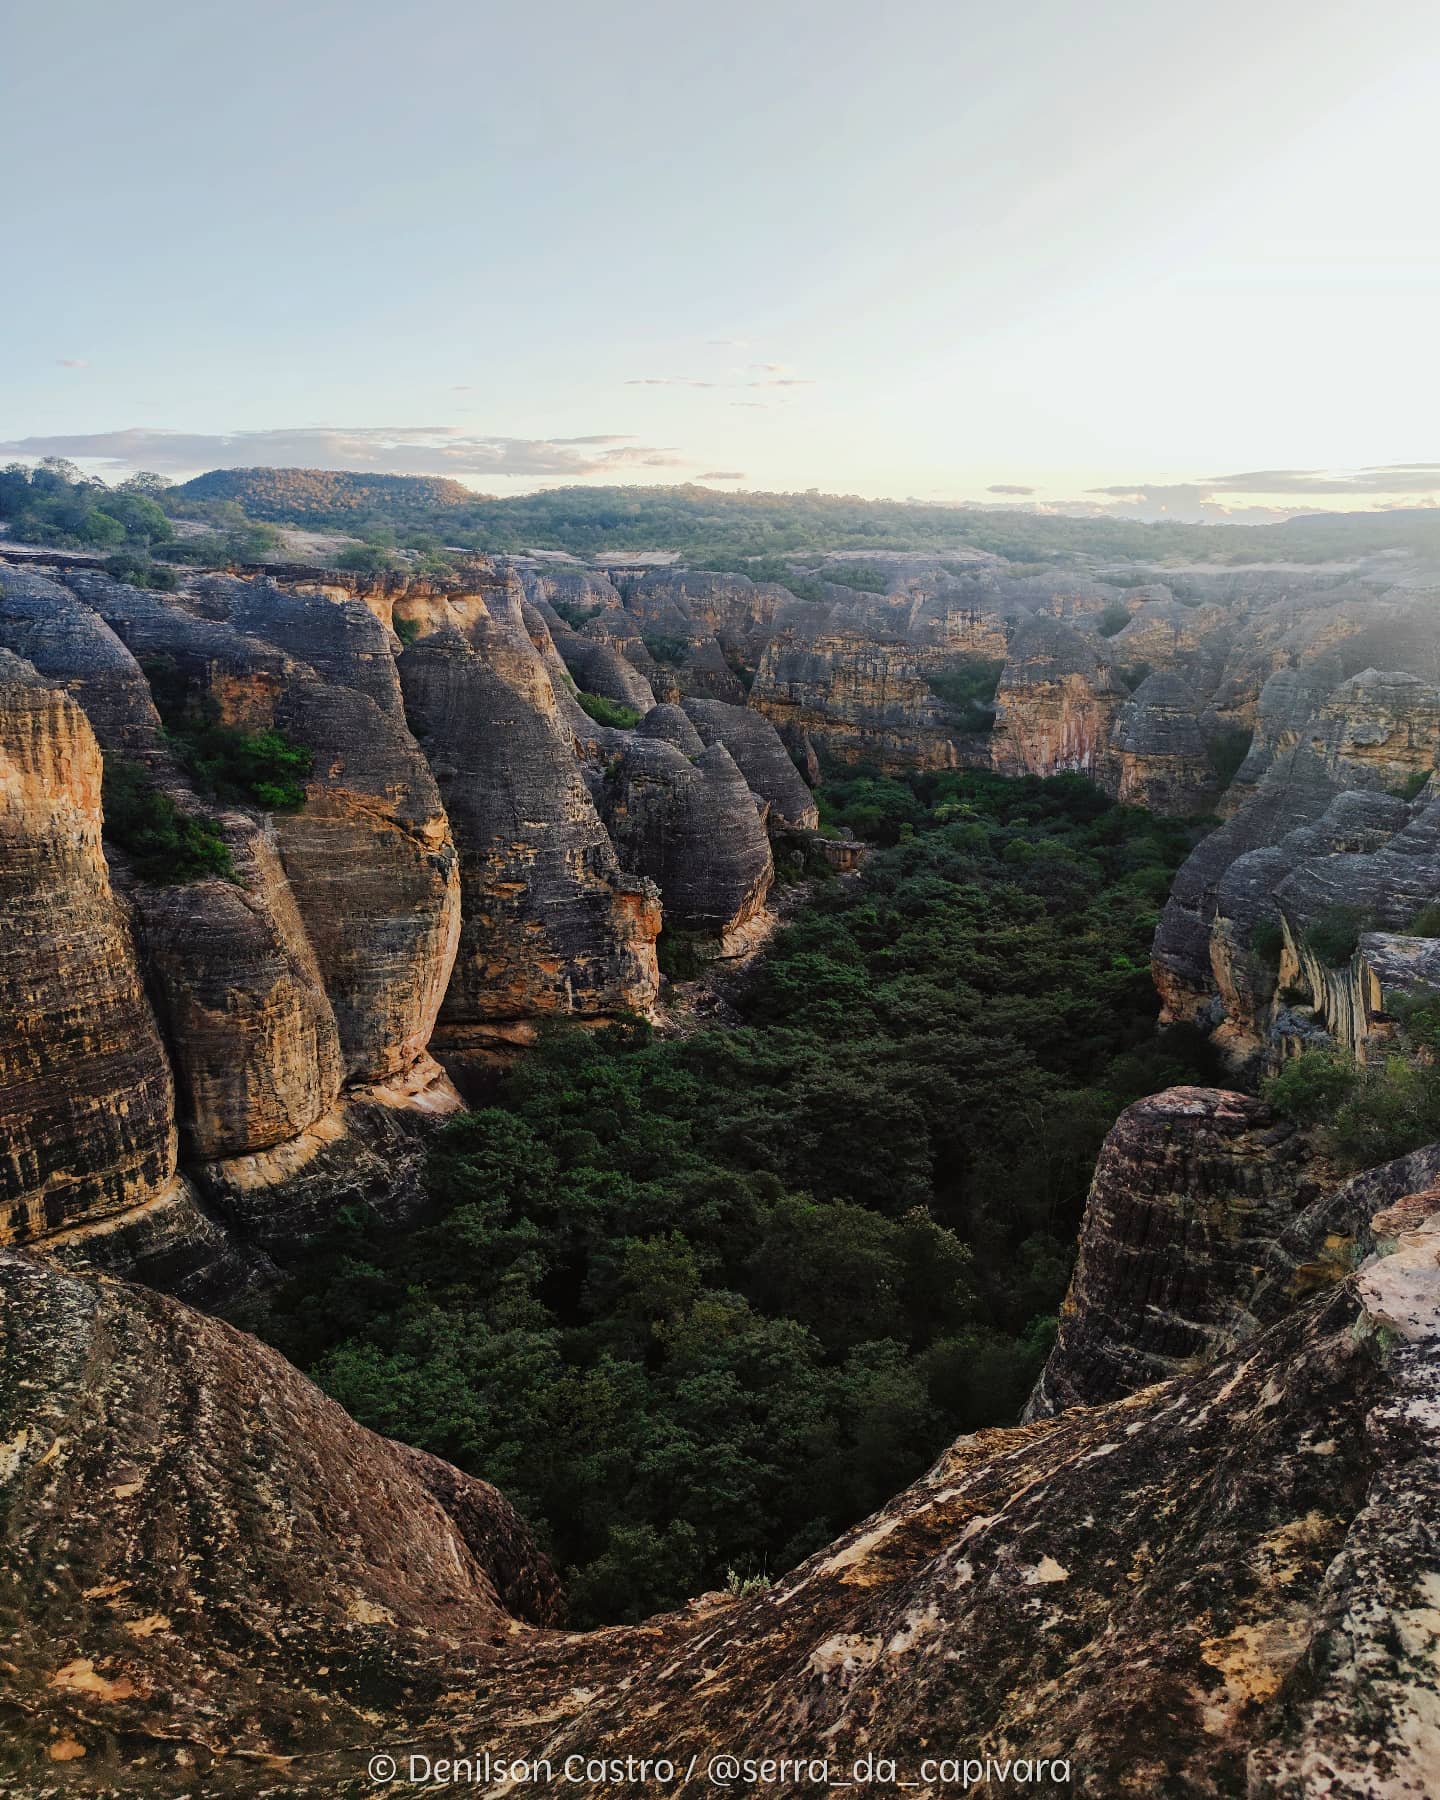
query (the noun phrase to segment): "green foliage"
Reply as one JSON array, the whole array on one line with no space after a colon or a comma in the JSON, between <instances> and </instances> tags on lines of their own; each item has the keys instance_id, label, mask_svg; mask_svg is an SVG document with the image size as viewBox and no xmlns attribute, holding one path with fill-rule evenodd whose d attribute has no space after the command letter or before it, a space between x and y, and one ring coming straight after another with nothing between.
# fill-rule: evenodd
<instances>
[{"instance_id":1,"label":"green foliage","mask_svg":"<svg viewBox=\"0 0 1440 1800\"><path fill-rule=\"evenodd\" d=\"M1352 1091L1358 1078L1356 1065L1349 1056L1339 1051L1314 1049L1305 1051L1288 1061L1278 1073L1266 1079L1262 1085L1262 1096L1276 1111L1298 1123L1312 1125L1329 1118Z\"/></svg>"},{"instance_id":2,"label":"green foliage","mask_svg":"<svg viewBox=\"0 0 1440 1800\"><path fill-rule=\"evenodd\" d=\"M169 739L179 760L201 790L222 803L252 805L273 812L297 812L305 803L304 779L312 769L313 753L276 727L250 732L220 723L213 704L193 691L174 659L163 655L141 663Z\"/></svg>"},{"instance_id":3,"label":"green foliage","mask_svg":"<svg viewBox=\"0 0 1440 1800\"><path fill-rule=\"evenodd\" d=\"M1284 932L1279 922L1273 919L1264 919L1257 924L1251 934L1250 945L1252 952L1264 962L1275 965L1279 964L1284 944Z\"/></svg>"},{"instance_id":4,"label":"green foliage","mask_svg":"<svg viewBox=\"0 0 1440 1800\"><path fill-rule=\"evenodd\" d=\"M177 585L177 577L174 568L164 563L155 562L145 552L126 549L107 558L104 566L107 574L132 586L162 591L174 591Z\"/></svg>"},{"instance_id":5,"label":"green foliage","mask_svg":"<svg viewBox=\"0 0 1440 1800\"><path fill-rule=\"evenodd\" d=\"M858 591L884 594L889 589L890 579L886 572L876 565L857 562L828 564L821 572L821 579L826 582Z\"/></svg>"},{"instance_id":6,"label":"green foliage","mask_svg":"<svg viewBox=\"0 0 1440 1800\"><path fill-rule=\"evenodd\" d=\"M1357 949L1360 936L1370 928L1369 916L1364 909L1350 905L1337 905L1326 910L1303 934L1304 947L1318 960L1329 967L1340 967L1348 963Z\"/></svg>"},{"instance_id":7,"label":"green foliage","mask_svg":"<svg viewBox=\"0 0 1440 1800\"><path fill-rule=\"evenodd\" d=\"M930 675L927 679L932 692L955 708L959 714L959 729L983 734L993 728L995 717L995 698L1004 664L1003 659L974 659L954 669Z\"/></svg>"},{"instance_id":8,"label":"green foliage","mask_svg":"<svg viewBox=\"0 0 1440 1800\"><path fill-rule=\"evenodd\" d=\"M657 663L668 665L676 665L683 661L689 646L685 639L676 637L657 635L647 635L643 639L646 650Z\"/></svg>"},{"instance_id":9,"label":"green foliage","mask_svg":"<svg viewBox=\"0 0 1440 1800\"><path fill-rule=\"evenodd\" d=\"M402 567L402 560L394 549L377 544L362 543L347 546L336 554L333 564L339 569L352 572L374 574L390 572Z\"/></svg>"},{"instance_id":10,"label":"green foliage","mask_svg":"<svg viewBox=\"0 0 1440 1800\"><path fill-rule=\"evenodd\" d=\"M578 631L587 623L606 609L600 604L585 606L553 599L550 604L555 612L574 630Z\"/></svg>"},{"instance_id":11,"label":"green foliage","mask_svg":"<svg viewBox=\"0 0 1440 1800\"><path fill-rule=\"evenodd\" d=\"M417 641L422 631L422 626L419 620L403 618L396 618L393 622L393 628L402 645L407 647Z\"/></svg>"},{"instance_id":12,"label":"green foliage","mask_svg":"<svg viewBox=\"0 0 1440 1800\"><path fill-rule=\"evenodd\" d=\"M1206 744L1207 757L1223 788L1229 787L1249 754L1253 739L1251 732L1239 727L1227 727L1216 733Z\"/></svg>"},{"instance_id":13,"label":"green foliage","mask_svg":"<svg viewBox=\"0 0 1440 1800\"><path fill-rule=\"evenodd\" d=\"M542 547L584 556L610 551L676 550L692 565L741 571L788 582L779 569L842 551L928 550L942 560L953 553L976 549L1004 556L1019 569L1126 559L1148 563L1172 558L1210 563L1345 559L1391 547L1440 554L1440 519L1423 510L1305 518L1267 527L1087 518L804 493L721 493L705 487L570 487L499 499L472 493L457 483L429 477L371 476L311 470L213 470L165 496L171 513L224 503L240 506L250 518L355 531L372 524L428 528L448 544L500 552Z\"/></svg>"},{"instance_id":14,"label":"green foliage","mask_svg":"<svg viewBox=\"0 0 1440 1800\"><path fill-rule=\"evenodd\" d=\"M1113 637L1123 630L1129 622L1130 616L1129 610L1122 602L1116 601L1108 604L1101 613L1097 622L1097 629L1100 636L1107 638Z\"/></svg>"},{"instance_id":15,"label":"green foliage","mask_svg":"<svg viewBox=\"0 0 1440 1800\"><path fill-rule=\"evenodd\" d=\"M632 729L640 723L642 715L638 709L597 694L577 690L576 699L587 715L601 725L625 730Z\"/></svg>"},{"instance_id":16,"label":"green foliage","mask_svg":"<svg viewBox=\"0 0 1440 1800\"><path fill-rule=\"evenodd\" d=\"M108 550L128 546L142 552L173 539L175 529L146 484L160 481L158 476L141 476L112 489L96 478L85 477L75 465L59 458L45 458L33 471L15 463L0 472L0 515L16 540L84 550Z\"/></svg>"},{"instance_id":17,"label":"green foliage","mask_svg":"<svg viewBox=\"0 0 1440 1800\"><path fill-rule=\"evenodd\" d=\"M1421 937L1440 937L1440 902L1435 902L1422 907L1411 919L1406 928L1406 934Z\"/></svg>"},{"instance_id":18,"label":"green foliage","mask_svg":"<svg viewBox=\"0 0 1440 1800\"><path fill-rule=\"evenodd\" d=\"M1404 781L1396 786L1393 791L1399 798L1408 802L1416 798L1427 784L1433 771L1422 769L1414 772Z\"/></svg>"},{"instance_id":19,"label":"green foliage","mask_svg":"<svg viewBox=\"0 0 1440 1800\"><path fill-rule=\"evenodd\" d=\"M157 785L147 770L121 756L105 755L102 800L104 835L125 853L140 879L162 885L177 885L208 876L234 879L234 869L230 852L213 821L184 815Z\"/></svg>"},{"instance_id":20,"label":"green foliage","mask_svg":"<svg viewBox=\"0 0 1440 1800\"><path fill-rule=\"evenodd\" d=\"M741 1024L660 1042L640 1023L595 1033L557 1028L500 1079L485 1108L447 1125L428 1156L429 1219L396 1231L358 1210L308 1254L260 1327L365 1423L445 1456L497 1483L525 1512L565 1572L578 1622L639 1617L741 1573L785 1569L892 1494L959 1431L1014 1418L1047 1353L1095 1151L1118 1110L1142 1092L1214 1072L1197 1031L1156 1038L1147 946L1169 878L1190 843L1183 828L1113 804L1090 784L948 773L899 782L853 770L821 796L832 817L877 808L877 843L901 814L910 836L872 853L861 881L826 884L781 935L743 993Z\"/></svg>"}]
</instances>

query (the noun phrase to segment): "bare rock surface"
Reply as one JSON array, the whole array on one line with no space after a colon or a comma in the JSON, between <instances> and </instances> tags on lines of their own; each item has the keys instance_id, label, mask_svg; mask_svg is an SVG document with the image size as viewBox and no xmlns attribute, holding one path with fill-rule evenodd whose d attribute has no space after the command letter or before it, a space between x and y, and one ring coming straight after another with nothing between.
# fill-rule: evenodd
<instances>
[{"instance_id":1,"label":"bare rock surface","mask_svg":"<svg viewBox=\"0 0 1440 1800\"><path fill-rule=\"evenodd\" d=\"M1031 1416L1118 1397L1178 1373L1190 1360L1208 1357L1228 1338L1246 1305L1264 1255L1296 1214L1317 1197L1323 1184L1304 1137L1257 1099L1222 1090L1179 1086L1135 1103L1120 1116L1105 1140L1087 1201L1077 1264L1063 1308L1058 1340L1031 1401Z\"/></svg>"},{"instance_id":2,"label":"bare rock surface","mask_svg":"<svg viewBox=\"0 0 1440 1800\"><path fill-rule=\"evenodd\" d=\"M729 751L753 793L769 804L771 820L777 825L792 829L813 829L818 826L818 810L814 796L770 721L753 708L732 706L723 702L693 697L682 704L705 746L719 741Z\"/></svg>"},{"instance_id":3,"label":"bare rock surface","mask_svg":"<svg viewBox=\"0 0 1440 1800\"><path fill-rule=\"evenodd\" d=\"M761 914L773 877L773 860L761 810L727 749L719 740L692 759L664 735L643 735L643 726L625 752L607 792L607 821L624 867L657 884L667 926L724 940ZM673 713L699 746L700 740L683 711L660 708Z\"/></svg>"},{"instance_id":4,"label":"bare rock surface","mask_svg":"<svg viewBox=\"0 0 1440 1800\"><path fill-rule=\"evenodd\" d=\"M1 1765L17 1794L363 1794L371 1756L491 1757L579 1761L584 1792L613 1797L638 1791L624 1757L673 1757L678 1794L713 1791L703 1771L710 1756L827 1758L838 1781L864 1756L895 1759L872 1791L898 1797L926 1757L1064 1759L1064 1780L1043 1773L1030 1792L1095 1796L1425 1796L1440 1762L1440 1624L1432 1600L1440 1571L1436 1233L1422 1216L1383 1259L1212 1364L1112 1404L959 1440L915 1486L765 1593L738 1602L716 1595L643 1625L579 1635L553 1630L554 1583L504 1502L481 1484L364 1432L270 1351L168 1299L121 1284L80 1282L14 1254L0 1255L0 1311L6 1351L0 1413L7 1506L0 1538L0 1605L7 1625ZM764 1785L782 1796L814 1791L813 1775L791 1771ZM584 1775L586 1758L622 1761Z\"/></svg>"}]
</instances>

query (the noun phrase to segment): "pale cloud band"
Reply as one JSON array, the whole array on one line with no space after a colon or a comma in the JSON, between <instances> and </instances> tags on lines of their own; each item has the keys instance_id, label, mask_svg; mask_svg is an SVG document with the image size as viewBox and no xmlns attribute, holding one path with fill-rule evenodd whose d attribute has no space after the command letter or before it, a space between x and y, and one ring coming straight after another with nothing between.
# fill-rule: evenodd
<instances>
[{"instance_id":1,"label":"pale cloud band","mask_svg":"<svg viewBox=\"0 0 1440 1800\"><path fill-rule=\"evenodd\" d=\"M532 439L470 434L460 428L411 426L390 428L282 428L219 434L202 434L142 428L101 433L27 437L0 443L0 453L29 458L59 456L101 465L109 472L144 468L167 474L191 474L217 467L256 466L322 468L353 472L480 477L559 477L575 479L636 469L680 469L688 463L674 448L644 445L620 434L597 434L572 438Z\"/></svg>"}]
</instances>

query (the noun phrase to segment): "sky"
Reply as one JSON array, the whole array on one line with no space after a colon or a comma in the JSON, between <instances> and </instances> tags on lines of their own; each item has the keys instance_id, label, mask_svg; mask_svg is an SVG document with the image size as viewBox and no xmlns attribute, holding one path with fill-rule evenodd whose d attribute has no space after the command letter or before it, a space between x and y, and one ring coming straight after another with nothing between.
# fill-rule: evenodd
<instances>
[{"instance_id":1,"label":"sky","mask_svg":"<svg viewBox=\"0 0 1440 1800\"><path fill-rule=\"evenodd\" d=\"M500 495L573 482L675 483L1253 520L1291 512L1440 502L1440 210L1434 199L1440 12L1433 0L1024 0L730 0L721 8L689 0L250 0L241 8L162 0L53 0L7 10L0 88L6 275L0 307L0 458L66 454L107 479L144 466L178 478L212 466L266 464L445 474Z\"/></svg>"}]
</instances>

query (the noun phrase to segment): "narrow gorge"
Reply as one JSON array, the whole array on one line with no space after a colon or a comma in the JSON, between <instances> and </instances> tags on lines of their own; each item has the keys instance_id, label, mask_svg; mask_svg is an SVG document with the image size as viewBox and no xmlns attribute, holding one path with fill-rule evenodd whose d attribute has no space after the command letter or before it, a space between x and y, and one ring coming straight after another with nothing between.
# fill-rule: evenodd
<instances>
[{"instance_id":1,"label":"narrow gorge","mask_svg":"<svg viewBox=\"0 0 1440 1800\"><path fill-rule=\"evenodd\" d=\"M1440 601L1426 566L1018 565L980 550L813 557L777 577L522 554L371 573L291 562L183 568L168 589L129 585L94 556L0 547L0 1614L0 1790L18 1795L369 1794L372 1757L579 1760L588 1794L648 1792L606 1759L676 1758L670 1793L704 1794L714 1754L892 1761L873 1794L981 1792L980 1778L923 1774L923 1757L1064 1761L1027 1792L1396 1800L1440 1787Z\"/></svg>"}]
</instances>

